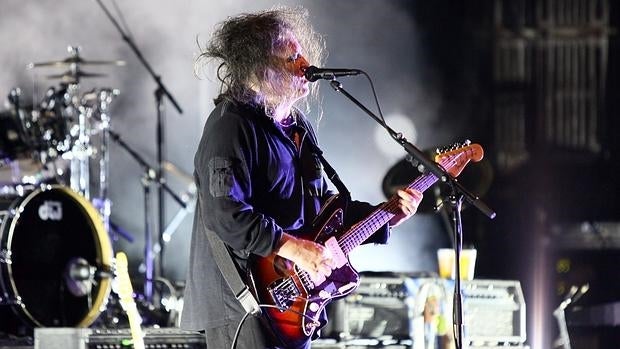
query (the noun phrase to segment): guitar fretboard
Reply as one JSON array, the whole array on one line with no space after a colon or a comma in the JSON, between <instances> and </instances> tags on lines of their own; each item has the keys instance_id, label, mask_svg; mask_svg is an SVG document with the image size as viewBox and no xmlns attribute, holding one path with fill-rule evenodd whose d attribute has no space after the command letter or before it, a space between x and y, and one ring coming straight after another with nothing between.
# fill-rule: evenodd
<instances>
[{"instance_id":1,"label":"guitar fretboard","mask_svg":"<svg viewBox=\"0 0 620 349\"><path fill-rule=\"evenodd\" d=\"M391 220L395 216L398 209L398 198L393 197L380 206L365 219L352 226L350 229L339 238L338 242L343 252L348 255L352 250L361 244L369 237L381 227ZM435 183L438 179L435 175L429 172L418 177L406 187L423 192ZM448 171L453 163L453 159L443 159L438 163Z\"/></svg>"}]
</instances>

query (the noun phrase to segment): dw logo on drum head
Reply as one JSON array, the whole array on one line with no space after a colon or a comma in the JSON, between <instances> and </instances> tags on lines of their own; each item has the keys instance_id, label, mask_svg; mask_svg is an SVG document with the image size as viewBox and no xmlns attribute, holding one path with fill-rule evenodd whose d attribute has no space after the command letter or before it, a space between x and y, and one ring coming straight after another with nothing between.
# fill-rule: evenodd
<instances>
[{"instance_id":1,"label":"dw logo on drum head","mask_svg":"<svg viewBox=\"0 0 620 349\"><path fill-rule=\"evenodd\" d=\"M63 217L62 212L62 206L61 202L57 201L50 201L46 200L38 209L38 214L40 219L44 221L49 220L61 221Z\"/></svg>"}]
</instances>

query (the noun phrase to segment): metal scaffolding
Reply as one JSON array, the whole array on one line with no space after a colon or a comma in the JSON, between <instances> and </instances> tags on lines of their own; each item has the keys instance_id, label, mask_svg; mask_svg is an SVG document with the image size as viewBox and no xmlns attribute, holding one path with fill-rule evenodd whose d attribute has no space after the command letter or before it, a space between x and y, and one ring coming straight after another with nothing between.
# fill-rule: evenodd
<instances>
[{"instance_id":1,"label":"metal scaffolding","mask_svg":"<svg viewBox=\"0 0 620 349\"><path fill-rule=\"evenodd\" d=\"M531 157L533 152L540 152L549 155L566 151L591 157L599 156L604 142L605 114L604 109L609 37L612 30L609 25L609 0L496 0L494 8L495 41L493 62L495 133L498 167L506 172L518 166Z\"/></svg>"}]
</instances>

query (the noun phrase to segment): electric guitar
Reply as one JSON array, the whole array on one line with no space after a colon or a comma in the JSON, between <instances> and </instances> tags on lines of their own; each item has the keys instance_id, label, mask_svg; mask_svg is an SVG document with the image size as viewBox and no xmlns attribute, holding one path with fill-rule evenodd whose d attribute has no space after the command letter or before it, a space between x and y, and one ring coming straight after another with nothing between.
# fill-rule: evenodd
<instances>
[{"instance_id":1,"label":"electric guitar","mask_svg":"<svg viewBox=\"0 0 620 349\"><path fill-rule=\"evenodd\" d=\"M120 303L128 318L129 322L133 348L136 349L145 349L144 339L144 335L141 328L142 319L137 309L137 307L133 298L133 290L128 271L128 263L127 256L122 252L118 252L116 255L116 267L115 271L117 279L117 288L115 291L119 297Z\"/></svg>"},{"instance_id":2,"label":"electric guitar","mask_svg":"<svg viewBox=\"0 0 620 349\"><path fill-rule=\"evenodd\" d=\"M314 281L309 273L301 269L288 260L278 256L274 253L266 257L251 255L248 267L248 280L253 293L259 303L270 305L263 312L276 335L286 344L297 343L316 336L316 332L324 325L320 318L321 312L331 300L344 297L356 289L359 284L359 275L349 262L348 254L389 221L398 211L398 201L393 198L382 204L364 219L349 227L344 227L344 212L342 199L336 195L328 200L311 226L310 233L302 234L302 238L322 244L331 250L336 265L330 276ZM463 145L456 146L437 154L434 160L455 178L470 161L479 162L483 156L483 150L480 145L467 142ZM434 174L428 173L419 176L406 187L423 192L438 180Z\"/></svg>"}]
</instances>

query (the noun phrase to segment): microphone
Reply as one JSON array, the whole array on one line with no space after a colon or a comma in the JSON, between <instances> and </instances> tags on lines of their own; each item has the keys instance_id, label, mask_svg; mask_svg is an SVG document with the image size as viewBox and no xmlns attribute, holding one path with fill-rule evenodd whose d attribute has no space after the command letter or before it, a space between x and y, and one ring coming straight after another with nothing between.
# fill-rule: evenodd
<instances>
[{"instance_id":1,"label":"microphone","mask_svg":"<svg viewBox=\"0 0 620 349\"><path fill-rule=\"evenodd\" d=\"M358 69L334 68L318 68L314 66L308 66L304 71L304 75L307 80L311 82L321 79L331 80L336 77L357 75L361 73L362 71Z\"/></svg>"},{"instance_id":2,"label":"microphone","mask_svg":"<svg viewBox=\"0 0 620 349\"><path fill-rule=\"evenodd\" d=\"M95 279L110 278L114 276L112 272L107 270L98 268L89 264L87 260L81 257L76 257L69 260L67 263L63 277L68 291L75 297L82 297L91 293L92 288Z\"/></svg>"}]
</instances>

